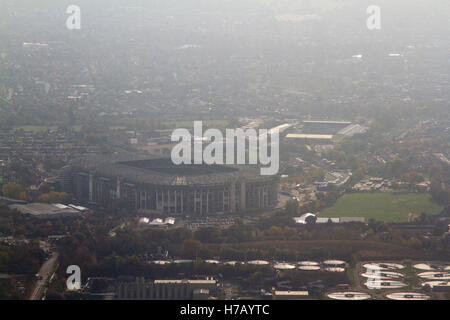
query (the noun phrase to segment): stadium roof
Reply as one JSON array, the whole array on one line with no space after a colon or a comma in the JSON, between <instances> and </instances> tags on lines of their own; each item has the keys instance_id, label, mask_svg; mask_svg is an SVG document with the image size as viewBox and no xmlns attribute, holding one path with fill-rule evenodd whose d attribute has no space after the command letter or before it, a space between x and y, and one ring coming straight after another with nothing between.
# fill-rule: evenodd
<instances>
[{"instance_id":1,"label":"stadium roof","mask_svg":"<svg viewBox=\"0 0 450 320\"><path fill-rule=\"evenodd\" d=\"M151 159L121 162L113 163L109 162L86 165L79 165L80 171L87 170L92 171L99 175L103 175L107 178L121 177L131 183L140 183L156 185L186 186L195 185L210 185L228 183L242 178L249 182L273 181L278 176L261 176L259 168L254 165L209 165L203 164L183 165L174 165L170 158L164 158L160 159Z\"/></svg>"},{"instance_id":2,"label":"stadium roof","mask_svg":"<svg viewBox=\"0 0 450 320\"><path fill-rule=\"evenodd\" d=\"M269 132L273 132L275 130L279 130L279 132L282 132L289 128L293 126L293 124L291 124L285 123L287 124L282 124L277 126L270 129Z\"/></svg>"},{"instance_id":3,"label":"stadium roof","mask_svg":"<svg viewBox=\"0 0 450 320\"><path fill-rule=\"evenodd\" d=\"M303 123L318 124L340 124L344 125L344 124L348 125L352 123L349 121L329 121L323 120L325 121L319 120L304 120Z\"/></svg>"},{"instance_id":4,"label":"stadium roof","mask_svg":"<svg viewBox=\"0 0 450 320\"><path fill-rule=\"evenodd\" d=\"M285 137L287 138L298 139L318 139L331 140L333 137L333 135L315 134L289 134Z\"/></svg>"}]
</instances>

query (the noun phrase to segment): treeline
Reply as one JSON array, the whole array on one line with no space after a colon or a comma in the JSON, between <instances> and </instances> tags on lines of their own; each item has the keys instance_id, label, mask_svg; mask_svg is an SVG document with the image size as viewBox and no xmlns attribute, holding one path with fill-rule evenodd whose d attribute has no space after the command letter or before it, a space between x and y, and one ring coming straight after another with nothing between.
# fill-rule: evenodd
<instances>
[{"instance_id":1,"label":"treeline","mask_svg":"<svg viewBox=\"0 0 450 320\"><path fill-rule=\"evenodd\" d=\"M22 244L24 245L16 245L12 246L6 245L0 245L0 273L13 274L29 274L34 275L38 271L42 261L44 260L44 253L40 250L38 246L32 245Z\"/></svg>"},{"instance_id":2,"label":"treeline","mask_svg":"<svg viewBox=\"0 0 450 320\"><path fill-rule=\"evenodd\" d=\"M160 266L149 265L147 262L152 254L156 253L158 246L166 249L172 257L191 259L196 261L216 258L220 259L244 261L259 259L285 261L336 259L350 261L356 253L361 259L380 258L419 258L426 259L432 256L449 256L448 243L435 239L418 238L392 231L387 224L372 221L368 226L362 224L334 225L317 225L293 227L283 227L273 226L267 229L260 229L256 226L239 223L226 229L214 227L202 228L194 232L183 228L178 228L165 230L152 228L137 230L126 229L118 230L114 237L91 230L80 230L71 237L60 241L58 251L60 252L61 272L65 272L66 266L74 264L79 265L89 276L96 275L111 276L121 274L136 274L156 272ZM211 268L216 272L215 267L207 265L200 268ZM177 266L164 266L170 269ZM201 269L201 274L208 273Z\"/></svg>"},{"instance_id":3,"label":"treeline","mask_svg":"<svg viewBox=\"0 0 450 320\"><path fill-rule=\"evenodd\" d=\"M22 185L11 183L7 183L2 185L1 189L2 195L9 198L27 201L34 201L48 203L61 203L68 204L72 200L72 196L64 192L51 191L49 185L42 185L38 191L26 191Z\"/></svg>"}]
</instances>

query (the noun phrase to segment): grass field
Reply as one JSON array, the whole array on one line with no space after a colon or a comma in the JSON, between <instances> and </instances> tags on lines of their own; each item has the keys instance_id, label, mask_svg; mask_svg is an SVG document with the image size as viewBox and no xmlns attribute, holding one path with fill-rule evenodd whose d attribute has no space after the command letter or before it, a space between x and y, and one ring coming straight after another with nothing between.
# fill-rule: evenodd
<instances>
[{"instance_id":1,"label":"grass field","mask_svg":"<svg viewBox=\"0 0 450 320\"><path fill-rule=\"evenodd\" d=\"M322 217L363 217L367 220L373 218L380 221L393 222L407 222L409 213L417 215L423 212L430 214L436 214L442 211L442 207L433 203L430 198L430 195L421 193L410 193L406 194L388 193L356 193L354 194L347 194L343 196L332 206L323 210L319 215Z\"/></svg>"}]
</instances>

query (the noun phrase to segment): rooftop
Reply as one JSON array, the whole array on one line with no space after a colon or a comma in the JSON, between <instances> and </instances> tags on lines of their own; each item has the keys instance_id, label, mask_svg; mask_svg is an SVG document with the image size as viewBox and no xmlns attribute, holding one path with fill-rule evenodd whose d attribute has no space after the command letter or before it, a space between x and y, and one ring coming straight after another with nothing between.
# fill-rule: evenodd
<instances>
[{"instance_id":1,"label":"rooftop","mask_svg":"<svg viewBox=\"0 0 450 320\"><path fill-rule=\"evenodd\" d=\"M47 216L66 215L71 215L75 216L80 214L80 211L75 209L71 207L60 204L35 203L34 203L30 203L26 204L13 204L8 207L13 209L17 209L20 213L35 216Z\"/></svg>"},{"instance_id":2,"label":"rooftop","mask_svg":"<svg viewBox=\"0 0 450 320\"><path fill-rule=\"evenodd\" d=\"M261 176L259 168L254 165L208 165L204 164L194 165L174 165L169 157L160 159L152 159L117 162L115 163L106 161L102 163L81 164L74 169L84 172L87 170L95 173L99 175L103 175L107 178L120 177L132 183L150 183L156 185L176 185L180 186L199 185L209 185L229 183L242 178L246 179L248 182L271 181L278 178L277 176Z\"/></svg>"},{"instance_id":3,"label":"rooftop","mask_svg":"<svg viewBox=\"0 0 450 320\"><path fill-rule=\"evenodd\" d=\"M181 283L198 284L216 284L216 280L154 280L154 283L166 283L177 284Z\"/></svg>"},{"instance_id":4,"label":"rooftop","mask_svg":"<svg viewBox=\"0 0 450 320\"><path fill-rule=\"evenodd\" d=\"M349 121L337 121L319 120L306 120L302 122L304 123L317 124L340 124L344 125L344 124L348 125L352 123Z\"/></svg>"},{"instance_id":5,"label":"rooftop","mask_svg":"<svg viewBox=\"0 0 450 320\"><path fill-rule=\"evenodd\" d=\"M167 159L151 159L147 160L141 160L121 162L118 164L122 165L146 170L164 174L187 175L202 175L213 174L226 173L238 171L238 169L223 165L211 165L201 164L185 165L187 164L180 165L176 165L171 161Z\"/></svg>"},{"instance_id":6,"label":"rooftop","mask_svg":"<svg viewBox=\"0 0 450 320\"><path fill-rule=\"evenodd\" d=\"M299 139L324 139L329 140L333 139L333 135L315 134L287 134L286 138Z\"/></svg>"}]
</instances>

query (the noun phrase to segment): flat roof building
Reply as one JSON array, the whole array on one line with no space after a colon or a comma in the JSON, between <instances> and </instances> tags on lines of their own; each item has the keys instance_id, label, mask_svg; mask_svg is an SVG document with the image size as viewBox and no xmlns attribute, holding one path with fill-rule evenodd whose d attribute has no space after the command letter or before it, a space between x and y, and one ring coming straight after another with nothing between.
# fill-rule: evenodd
<instances>
[{"instance_id":1,"label":"flat roof building","mask_svg":"<svg viewBox=\"0 0 450 320\"><path fill-rule=\"evenodd\" d=\"M16 209L22 214L40 219L53 219L63 217L81 217L81 211L65 205L61 204L34 203L29 203L27 204L13 204L9 206L12 209Z\"/></svg>"},{"instance_id":2,"label":"flat roof building","mask_svg":"<svg viewBox=\"0 0 450 320\"><path fill-rule=\"evenodd\" d=\"M326 134L305 134L293 133L291 134L287 134L285 138L289 141L298 141L307 144L331 144L334 136L332 135Z\"/></svg>"},{"instance_id":3,"label":"flat roof building","mask_svg":"<svg viewBox=\"0 0 450 320\"><path fill-rule=\"evenodd\" d=\"M345 125L349 125L352 123L349 121L338 121L320 120L304 120L303 123L306 124L334 124Z\"/></svg>"},{"instance_id":4,"label":"flat roof building","mask_svg":"<svg viewBox=\"0 0 450 320\"><path fill-rule=\"evenodd\" d=\"M352 222L365 223L365 218L363 217L340 217L340 223L348 223Z\"/></svg>"},{"instance_id":5,"label":"flat roof building","mask_svg":"<svg viewBox=\"0 0 450 320\"><path fill-rule=\"evenodd\" d=\"M341 130L350 125L351 125L351 121L340 121L318 120L306 120L304 121L303 122L303 127L305 131L313 133L319 133L317 132L326 133L336 133Z\"/></svg>"},{"instance_id":6,"label":"flat roof building","mask_svg":"<svg viewBox=\"0 0 450 320\"><path fill-rule=\"evenodd\" d=\"M333 135L315 134L289 134L285 137L287 138L296 139L320 139L331 140L333 137Z\"/></svg>"},{"instance_id":7,"label":"flat roof building","mask_svg":"<svg viewBox=\"0 0 450 320\"><path fill-rule=\"evenodd\" d=\"M303 290L305 291L274 291L273 295L273 299L276 300L295 300L304 299L309 297L309 294L307 290Z\"/></svg>"},{"instance_id":8,"label":"flat roof building","mask_svg":"<svg viewBox=\"0 0 450 320\"><path fill-rule=\"evenodd\" d=\"M217 284L216 280L161 280L147 281L143 278L136 278L136 280L129 282L119 282L115 294L115 298L121 300L194 300L192 299L200 300L208 298L210 293L214 293L217 289Z\"/></svg>"}]
</instances>

